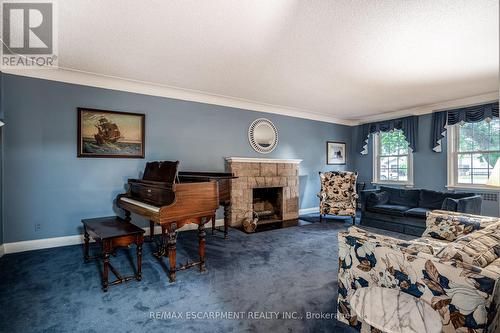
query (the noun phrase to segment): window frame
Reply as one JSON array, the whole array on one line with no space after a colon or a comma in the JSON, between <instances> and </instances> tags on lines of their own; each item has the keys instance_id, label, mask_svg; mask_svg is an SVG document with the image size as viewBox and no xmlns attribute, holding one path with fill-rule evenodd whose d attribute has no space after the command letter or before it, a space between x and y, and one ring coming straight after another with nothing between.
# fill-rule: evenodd
<instances>
[{"instance_id":1,"label":"window frame","mask_svg":"<svg viewBox=\"0 0 500 333\"><path fill-rule=\"evenodd\" d=\"M403 181L385 180L379 179L380 161L380 134L379 132L372 134L373 146L373 178L372 184L397 185L401 185L409 187L414 187L413 158L413 153L410 147L408 147L408 155L394 155L395 157L408 156L407 181Z\"/></svg>"},{"instance_id":2,"label":"window frame","mask_svg":"<svg viewBox=\"0 0 500 333\"><path fill-rule=\"evenodd\" d=\"M460 123L451 126L447 126L447 167L447 188L454 189L468 189L489 190L493 189L498 191L500 188L500 186L495 186L483 184L474 184L458 183L458 166L459 144L460 140L459 139ZM479 154L482 151L478 151Z\"/></svg>"}]
</instances>

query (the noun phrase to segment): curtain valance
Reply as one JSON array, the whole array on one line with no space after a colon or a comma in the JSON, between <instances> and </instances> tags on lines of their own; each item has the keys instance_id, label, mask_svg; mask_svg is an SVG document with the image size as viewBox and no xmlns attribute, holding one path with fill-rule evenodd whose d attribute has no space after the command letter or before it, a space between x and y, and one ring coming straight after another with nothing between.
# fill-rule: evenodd
<instances>
[{"instance_id":1,"label":"curtain valance","mask_svg":"<svg viewBox=\"0 0 500 333\"><path fill-rule=\"evenodd\" d=\"M359 125L360 136L358 138L358 142L357 151L363 154L367 154L367 148L369 135L373 133L384 132L388 132L394 130L401 130L409 144L409 146L413 152L417 151L418 116L410 116L407 117L371 123Z\"/></svg>"},{"instance_id":2,"label":"curtain valance","mask_svg":"<svg viewBox=\"0 0 500 333\"><path fill-rule=\"evenodd\" d=\"M434 112L432 116L432 125L431 134L432 138L431 142L432 148L435 152L441 152L441 139L443 138L446 131L446 125L452 125L463 122L468 123L478 122L495 117L499 117L499 102L495 102L491 103L445 111Z\"/></svg>"}]
</instances>

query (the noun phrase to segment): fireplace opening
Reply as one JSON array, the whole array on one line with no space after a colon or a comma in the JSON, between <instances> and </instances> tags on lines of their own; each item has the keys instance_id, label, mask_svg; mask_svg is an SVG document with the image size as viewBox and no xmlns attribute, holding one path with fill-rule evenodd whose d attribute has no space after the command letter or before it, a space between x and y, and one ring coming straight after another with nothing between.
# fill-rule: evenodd
<instances>
[{"instance_id":1,"label":"fireplace opening","mask_svg":"<svg viewBox=\"0 0 500 333\"><path fill-rule=\"evenodd\" d=\"M283 219L282 208L282 203L283 187L271 187L267 188L253 188L253 216L258 219L258 223L269 223L277 221L281 221Z\"/></svg>"}]
</instances>

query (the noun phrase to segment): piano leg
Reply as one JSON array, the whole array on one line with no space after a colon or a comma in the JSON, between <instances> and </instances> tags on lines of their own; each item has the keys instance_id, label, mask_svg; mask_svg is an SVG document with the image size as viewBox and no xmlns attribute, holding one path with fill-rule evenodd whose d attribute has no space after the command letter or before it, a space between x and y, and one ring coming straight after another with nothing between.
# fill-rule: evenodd
<instances>
[{"instance_id":1,"label":"piano leg","mask_svg":"<svg viewBox=\"0 0 500 333\"><path fill-rule=\"evenodd\" d=\"M229 216L231 205L230 201L223 204L224 210L224 239L226 239L228 238L228 234L229 220Z\"/></svg>"},{"instance_id":2,"label":"piano leg","mask_svg":"<svg viewBox=\"0 0 500 333\"><path fill-rule=\"evenodd\" d=\"M205 265L205 238L206 236L205 227L204 223L209 219L202 219L198 227L199 248L199 256L200 264L199 262L200 272L204 272L206 270ZM214 224L215 219L215 215L212 219L212 223Z\"/></svg>"},{"instance_id":3,"label":"piano leg","mask_svg":"<svg viewBox=\"0 0 500 333\"><path fill-rule=\"evenodd\" d=\"M216 223L215 219L212 219L212 229L211 231L213 236L215 234L216 228L215 222Z\"/></svg>"},{"instance_id":4,"label":"piano leg","mask_svg":"<svg viewBox=\"0 0 500 333\"><path fill-rule=\"evenodd\" d=\"M224 209L224 239L228 239L228 227L229 223L230 207L230 203L226 203L223 205ZM215 218L214 216L214 220L215 222Z\"/></svg>"},{"instance_id":5,"label":"piano leg","mask_svg":"<svg viewBox=\"0 0 500 333\"><path fill-rule=\"evenodd\" d=\"M125 212L125 219L127 222L131 222L131 212L128 210L124 210Z\"/></svg>"},{"instance_id":6,"label":"piano leg","mask_svg":"<svg viewBox=\"0 0 500 333\"><path fill-rule=\"evenodd\" d=\"M175 282L176 278L176 244L177 232L175 229L175 224L172 224L171 228L169 228L168 235L168 243L167 243L169 262L169 281L170 283Z\"/></svg>"}]
</instances>

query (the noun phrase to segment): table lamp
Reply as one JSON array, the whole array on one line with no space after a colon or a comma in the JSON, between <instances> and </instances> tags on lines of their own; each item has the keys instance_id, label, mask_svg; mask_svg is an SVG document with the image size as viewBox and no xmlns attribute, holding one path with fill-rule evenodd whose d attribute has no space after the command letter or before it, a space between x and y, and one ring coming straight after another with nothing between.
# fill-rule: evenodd
<instances>
[{"instance_id":1,"label":"table lamp","mask_svg":"<svg viewBox=\"0 0 500 333\"><path fill-rule=\"evenodd\" d=\"M498 159L486 184L487 185L500 187L500 158L498 158Z\"/></svg>"},{"instance_id":2,"label":"table lamp","mask_svg":"<svg viewBox=\"0 0 500 333\"><path fill-rule=\"evenodd\" d=\"M496 163L486 184L486 185L493 186L499 186L500 188L500 158L499 158Z\"/></svg>"}]
</instances>

